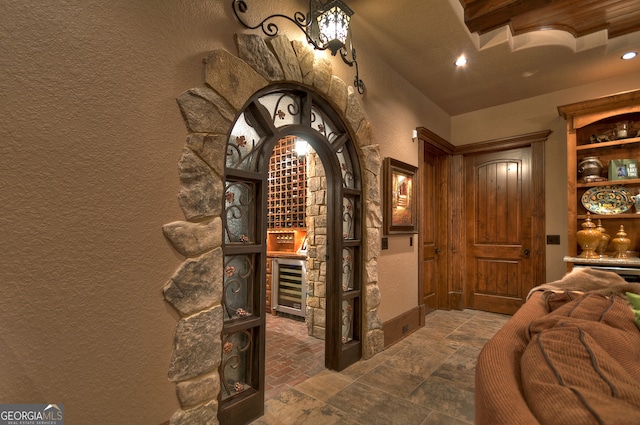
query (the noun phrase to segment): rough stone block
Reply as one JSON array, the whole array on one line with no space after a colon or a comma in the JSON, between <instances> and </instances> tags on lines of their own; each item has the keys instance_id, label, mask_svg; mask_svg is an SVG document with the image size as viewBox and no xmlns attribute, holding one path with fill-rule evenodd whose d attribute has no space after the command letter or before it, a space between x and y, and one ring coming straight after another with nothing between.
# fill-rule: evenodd
<instances>
[{"instance_id":1,"label":"rough stone block","mask_svg":"<svg viewBox=\"0 0 640 425\"><path fill-rule=\"evenodd\" d=\"M368 284L366 287L366 291L365 300L366 304L365 308L367 312L375 309L379 306L381 300L381 296L378 284L377 283L373 284Z\"/></svg>"},{"instance_id":2,"label":"rough stone block","mask_svg":"<svg viewBox=\"0 0 640 425\"><path fill-rule=\"evenodd\" d=\"M363 346L363 355L364 359L368 359L372 358L376 354L382 352L384 349L384 332L380 329L376 329L367 332Z\"/></svg>"},{"instance_id":3,"label":"rough stone block","mask_svg":"<svg viewBox=\"0 0 640 425\"><path fill-rule=\"evenodd\" d=\"M181 267L171 279L164 288L164 296L183 317L220 304L222 297L223 280L221 271L223 267L223 255L222 248L218 248L195 259L186 260Z\"/></svg>"},{"instance_id":4,"label":"rough stone block","mask_svg":"<svg viewBox=\"0 0 640 425\"><path fill-rule=\"evenodd\" d=\"M213 133L223 133L227 132L236 113L229 104L220 96L210 89L206 88L194 88L180 95L177 99L178 104L186 124L187 128L190 132Z\"/></svg>"},{"instance_id":5,"label":"rough stone block","mask_svg":"<svg viewBox=\"0 0 640 425\"><path fill-rule=\"evenodd\" d=\"M374 203L377 205L381 205L381 198L379 181L378 176L368 170L364 170L364 185L365 197L367 204Z\"/></svg>"},{"instance_id":6,"label":"rough stone block","mask_svg":"<svg viewBox=\"0 0 640 425\"><path fill-rule=\"evenodd\" d=\"M369 120L365 119L361 124L360 127L356 133L355 136L356 145L364 148L364 147L368 146L372 144L374 139L372 128Z\"/></svg>"},{"instance_id":7,"label":"rough stone block","mask_svg":"<svg viewBox=\"0 0 640 425\"><path fill-rule=\"evenodd\" d=\"M368 312L367 313L367 330L382 329L382 322L379 317L377 308Z\"/></svg>"},{"instance_id":8,"label":"rough stone block","mask_svg":"<svg viewBox=\"0 0 640 425\"><path fill-rule=\"evenodd\" d=\"M316 233L320 233L316 230L319 228L325 227L326 229L327 224L327 220L326 215L320 215L315 218L315 223ZM321 234L326 234L326 232L325 232Z\"/></svg>"},{"instance_id":9,"label":"rough stone block","mask_svg":"<svg viewBox=\"0 0 640 425\"><path fill-rule=\"evenodd\" d=\"M308 308L307 311L312 311L309 315L311 318L313 313L313 308L318 308L320 304L319 299L318 297L314 296L308 296L306 300Z\"/></svg>"},{"instance_id":10,"label":"rough stone block","mask_svg":"<svg viewBox=\"0 0 640 425\"><path fill-rule=\"evenodd\" d=\"M290 81L302 82L302 75L299 62L297 60L297 56L289 39L283 35L279 35L268 41L275 54L281 66L285 80Z\"/></svg>"},{"instance_id":11,"label":"rough stone block","mask_svg":"<svg viewBox=\"0 0 640 425\"><path fill-rule=\"evenodd\" d=\"M165 236L176 250L186 257L194 257L222 245L222 222L219 216L207 222L196 223L181 221L174 222L164 225L162 229Z\"/></svg>"},{"instance_id":12,"label":"rough stone block","mask_svg":"<svg viewBox=\"0 0 640 425\"><path fill-rule=\"evenodd\" d=\"M202 403L208 401L215 401L220 391L220 381L218 373L214 373L191 380L177 383L176 389L179 401L183 408L188 408Z\"/></svg>"},{"instance_id":13,"label":"rough stone block","mask_svg":"<svg viewBox=\"0 0 640 425\"><path fill-rule=\"evenodd\" d=\"M174 346L168 376L171 381L181 381L193 378L216 370L221 361L221 344L220 335L223 323L222 307L219 306L179 321L174 336Z\"/></svg>"},{"instance_id":14,"label":"rough stone block","mask_svg":"<svg viewBox=\"0 0 640 425\"><path fill-rule=\"evenodd\" d=\"M374 284L378 282L377 264L377 260L370 260L365 262L365 269L364 284L367 285ZM371 307L374 308L376 307Z\"/></svg>"},{"instance_id":15,"label":"rough stone block","mask_svg":"<svg viewBox=\"0 0 640 425\"><path fill-rule=\"evenodd\" d=\"M367 228L366 233L367 234L366 245L365 260L368 262L372 260L376 260L379 256L381 251L380 240L380 234L378 228Z\"/></svg>"},{"instance_id":16,"label":"rough stone block","mask_svg":"<svg viewBox=\"0 0 640 425\"><path fill-rule=\"evenodd\" d=\"M352 87L348 87L348 92L349 90L346 112L346 120L350 125L353 132L357 133L362 123L365 118L364 112L362 106L355 93Z\"/></svg>"},{"instance_id":17,"label":"rough stone block","mask_svg":"<svg viewBox=\"0 0 640 425\"><path fill-rule=\"evenodd\" d=\"M230 104L237 110L241 109L246 101L255 93L268 85L268 81L249 65L246 62L224 50L216 50L209 55L205 61L205 83L218 93Z\"/></svg>"},{"instance_id":18,"label":"rough stone block","mask_svg":"<svg viewBox=\"0 0 640 425\"><path fill-rule=\"evenodd\" d=\"M382 212L381 204L374 200L367 201L365 213L366 215L366 225L368 229L375 229L377 230L381 228L383 223ZM378 245L379 240L374 242Z\"/></svg>"},{"instance_id":19,"label":"rough stone block","mask_svg":"<svg viewBox=\"0 0 640 425\"><path fill-rule=\"evenodd\" d=\"M319 276L319 271L314 269L310 269L307 273L306 275L306 279L313 282L313 281L317 281Z\"/></svg>"},{"instance_id":20,"label":"rough stone block","mask_svg":"<svg viewBox=\"0 0 640 425\"><path fill-rule=\"evenodd\" d=\"M323 298L327 296L326 291L326 282L322 281L315 281L314 284L314 294L318 297Z\"/></svg>"},{"instance_id":21,"label":"rough stone block","mask_svg":"<svg viewBox=\"0 0 640 425\"><path fill-rule=\"evenodd\" d=\"M228 140L226 134L209 134L195 133L189 135L187 138L187 146L208 164L218 176L223 176L224 172L227 144Z\"/></svg>"},{"instance_id":22,"label":"rough stone block","mask_svg":"<svg viewBox=\"0 0 640 425\"><path fill-rule=\"evenodd\" d=\"M380 153L379 145L369 145L367 146L362 146L361 150L363 157L363 168L371 172L376 176L380 174L382 159Z\"/></svg>"},{"instance_id":23,"label":"rough stone block","mask_svg":"<svg viewBox=\"0 0 640 425\"><path fill-rule=\"evenodd\" d=\"M301 71L303 84L310 86L313 84L314 78L314 63L315 55L313 50L309 47L308 43L297 40L292 41L292 45L296 54Z\"/></svg>"},{"instance_id":24,"label":"rough stone block","mask_svg":"<svg viewBox=\"0 0 640 425\"><path fill-rule=\"evenodd\" d=\"M173 415L170 421L170 425L218 425L219 423L217 418L218 408L217 400L202 406L187 410L179 410Z\"/></svg>"},{"instance_id":25,"label":"rough stone block","mask_svg":"<svg viewBox=\"0 0 640 425\"><path fill-rule=\"evenodd\" d=\"M325 340L325 334L326 332L324 327L314 326L312 330L312 336L318 339Z\"/></svg>"},{"instance_id":26,"label":"rough stone block","mask_svg":"<svg viewBox=\"0 0 640 425\"><path fill-rule=\"evenodd\" d=\"M320 189L321 180L320 177L312 177L307 179L307 190L311 192L314 192Z\"/></svg>"},{"instance_id":27,"label":"rough stone block","mask_svg":"<svg viewBox=\"0 0 640 425\"><path fill-rule=\"evenodd\" d=\"M326 58L320 56L316 56L314 62L314 74L313 85L320 93L326 94L329 90L331 82L331 78L332 72L331 62Z\"/></svg>"},{"instance_id":28,"label":"rough stone block","mask_svg":"<svg viewBox=\"0 0 640 425\"><path fill-rule=\"evenodd\" d=\"M214 174L207 164L199 158L190 150L186 148L184 148L182 156L178 164L179 168L180 188L178 196L178 201L182 209L185 216L188 220L220 216L222 211L222 197L224 193L223 184L220 178Z\"/></svg>"},{"instance_id":29,"label":"rough stone block","mask_svg":"<svg viewBox=\"0 0 640 425\"><path fill-rule=\"evenodd\" d=\"M329 90L327 96L334 106L338 111L344 113L346 109L348 96L348 91L346 83L343 80L336 76L332 76L331 78Z\"/></svg>"},{"instance_id":30,"label":"rough stone block","mask_svg":"<svg viewBox=\"0 0 640 425\"><path fill-rule=\"evenodd\" d=\"M280 81L284 79L284 74L279 62L276 57L267 46L263 38L256 34L252 34L236 33L235 38L236 44L238 49L239 57L255 69L261 75L266 79L270 81Z\"/></svg>"}]
</instances>

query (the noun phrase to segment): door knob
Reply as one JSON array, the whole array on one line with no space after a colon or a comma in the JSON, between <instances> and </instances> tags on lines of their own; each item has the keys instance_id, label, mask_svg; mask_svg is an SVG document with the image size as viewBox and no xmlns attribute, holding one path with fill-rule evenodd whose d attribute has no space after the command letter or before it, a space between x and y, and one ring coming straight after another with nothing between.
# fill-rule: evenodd
<instances>
[{"instance_id":1,"label":"door knob","mask_svg":"<svg viewBox=\"0 0 640 425\"><path fill-rule=\"evenodd\" d=\"M524 256L527 258L529 258L530 254L530 250L525 248L523 252Z\"/></svg>"},{"instance_id":2,"label":"door knob","mask_svg":"<svg viewBox=\"0 0 640 425\"><path fill-rule=\"evenodd\" d=\"M440 252L440 248L436 246L435 249L435 254L439 254Z\"/></svg>"}]
</instances>

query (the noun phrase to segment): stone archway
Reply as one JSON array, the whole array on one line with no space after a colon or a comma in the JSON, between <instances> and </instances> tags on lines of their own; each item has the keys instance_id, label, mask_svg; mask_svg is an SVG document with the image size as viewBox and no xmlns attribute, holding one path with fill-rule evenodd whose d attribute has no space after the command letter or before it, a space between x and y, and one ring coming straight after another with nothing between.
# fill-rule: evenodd
<instances>
[{"instance_id":1,"label":"stone archway","mask_svg":"<svg viewBox=\"0 0 640 425\"><path fill-rule=\"evenodd\" d=\"M170 380L176 382L177 394L181 407L171 418L171 424L190 424L217 423L220 380L218 369L222 355L220 334L223 326L221 301L223 284L222 209L224 202L224 167L228 136L236 117L254 93L272 84L287 82L308 86L323 96L342 117L353 135L362 171L366 227L363 237L365 266L364 271L363 358L368 359L383 350L384 336L377 310L380 300L377 272L377 260L380 253L379 241L382 222L379 177L381 163L378 146L372 144L371 128L353 89L332 73L330 60L316 56L306 43L297 41L291 42L284 36L277 36L266 42L258 35L236 34L239 55L235 56L224 50L215 50L205 60L205 85L190 89L177 98L188 132L179 167L180 187L178 201L186 220L163 225L163 232L176 250L186 257L184 262L163 288L165 299L181 314L174 335L173 351L168 374Z\"/></svg>"}]
</instances>

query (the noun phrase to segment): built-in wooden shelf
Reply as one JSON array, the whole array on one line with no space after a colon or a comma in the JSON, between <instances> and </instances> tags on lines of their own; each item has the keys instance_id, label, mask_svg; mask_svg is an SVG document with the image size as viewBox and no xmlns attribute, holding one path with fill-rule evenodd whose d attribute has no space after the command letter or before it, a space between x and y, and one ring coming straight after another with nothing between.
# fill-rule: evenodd
<instances>
[{"instance_id":1,"label":"built-in wooden shelf","mask_svg":"<svg viewBox=\"0 0 640 425\"><path fill-rule=\"evenodd\" d=\"M610 180L585 183L578 175L578 165L583 158L593 156L598 158L603 167L602 176L607 177L610 161L622 159L640 159L640 137L637 137L640 131L640 90L639 90L557 107L560 115L567 119L567 173L568 225L568 255L565 259L570 269L574 263L582 265L583 261L579 256L581 250L576 235L587 216L587 211L580 199L589 188L616 185L624 186L631 194L640 192L640 178L619 180ZM600 221L607 232L613 239L622 226L631 241L630 251L640 251L640 214L635 214L635 209L632 205L627 212L612 215L590 214L591 221ZM604 135L613 138L619 125L625 121L628 125L627 134L634 137L591 143L595 136Z\"/></svg>"},{"instance_id":2,"label":"built-in wooden shelf","mask_svg":"<svg viewBox=\"0 0 640 425\"><path fill-rule=\"evenodd\" d=\"M612 147L621 147L627 145L637 144L640 143L640 137L636 137L632 138L622 139L597 143L593 143L576 146L576 151L595 150Z\"/></svg>"},{"instance_id":3,"label":"built-in wooden shelf","mask_svg":"<svg viewBox=\"0 0 640 425\"><path fill-rule=\"evenodd\" d=\"M636 257L630 257L626 259L618 259L611 257L599 258L595 258L590 259L579 257L566 256L563 260L567 263L580 264L584 265L605 266L632 267L640 267L640 258Z\"/></svg>"},{"instance_id":4,"label":"built-in wooden shelf","mask_svg":"<svg viewBox=\"0 0 640 425\"><path fill-rule=\"evenodd\" d=\"M640 184L640 179L627 179L623 180L611 180L595 182L583 183L577 183L577 188L585 188L602 186L623 185L621 186L630 185L636 185Z\"/></svg>"}]
</instances>

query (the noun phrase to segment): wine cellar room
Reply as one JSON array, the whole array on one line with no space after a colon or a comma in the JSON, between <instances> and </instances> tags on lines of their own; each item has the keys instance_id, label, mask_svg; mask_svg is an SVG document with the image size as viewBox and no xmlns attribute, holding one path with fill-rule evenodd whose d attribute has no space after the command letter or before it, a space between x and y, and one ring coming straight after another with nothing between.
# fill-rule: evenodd
<instances>
[{"instance_id":1,"label":"wine cellar room","mask_svg":"<svg viewBox=\"0 0 640 425\"><path fill-rule=\"evenodd\" d=\"M315 284L306 277L320 278L325 274L314 249L314 258L308 258L308 242L312 241L323 250L326 240L323 221L326 220L326 182L321 161L306 141L296 136L286 136L277 143L270 158L268 178L268 215L267 219L266 312L273 315L304 322L307 314L306 301L307 289ZM310 335L324 340L324 320L315 324L312 316L306 320ZM310 311L314 313L314 307L309 307Z\"/></svg>"}]
</instances>

